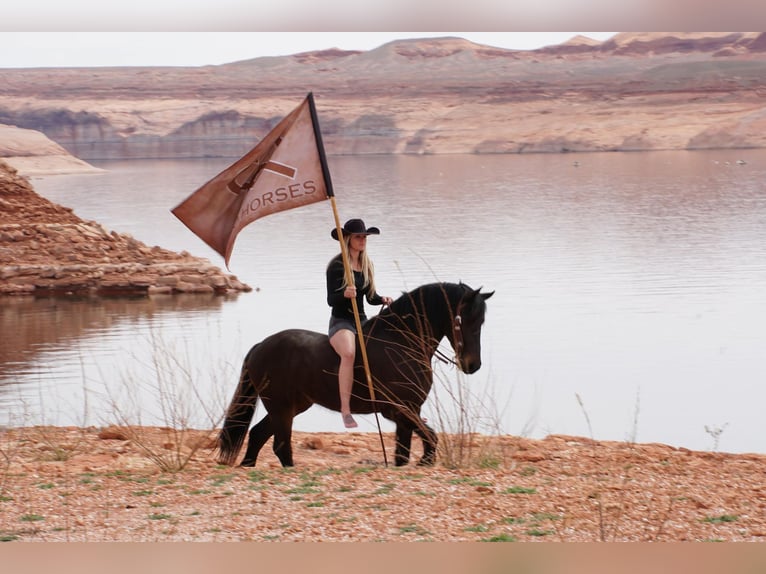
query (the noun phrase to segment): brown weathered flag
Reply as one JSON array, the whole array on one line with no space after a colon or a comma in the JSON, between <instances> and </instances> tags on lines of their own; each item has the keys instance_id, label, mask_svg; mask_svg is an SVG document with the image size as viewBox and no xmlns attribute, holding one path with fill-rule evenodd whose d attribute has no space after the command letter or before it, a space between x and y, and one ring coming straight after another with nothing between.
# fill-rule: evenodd
<instances>
[{"instance_id":1,"label":"brown weathered flag","mask_svg":"<svg viewBox=\"0 0 766 574\"><path fill-rule=\"evenodd\" d=\"M302 103L287 116L247 154L206 183L173 209L172 213L212 248L224 257L227 268L236 236L245 226L264 216L327 199L333 194L315 111L313 97L310 92Z\"/></svg>"}]
</instances>

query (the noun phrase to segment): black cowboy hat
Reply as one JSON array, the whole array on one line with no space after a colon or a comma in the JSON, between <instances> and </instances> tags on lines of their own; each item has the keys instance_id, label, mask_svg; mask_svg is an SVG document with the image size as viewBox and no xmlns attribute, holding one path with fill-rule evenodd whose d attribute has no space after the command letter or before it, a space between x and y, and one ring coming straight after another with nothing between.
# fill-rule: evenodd
<instances>
[{"instance_id":1,"label":"black cowboy hat","mask_svg":"<svg viewBox=\"0 0 766 574\"><path fill-rule=\"evenodd\" d=\"M372 227L366 228L362 219L349 219L344 225L342 229L343 236L350 235L363 235L380 234L380 230L376 227ZM331 231L331 235L333 239L338 240L338 235L337 228L333 228Z\"/></svg>"}]
</instances>

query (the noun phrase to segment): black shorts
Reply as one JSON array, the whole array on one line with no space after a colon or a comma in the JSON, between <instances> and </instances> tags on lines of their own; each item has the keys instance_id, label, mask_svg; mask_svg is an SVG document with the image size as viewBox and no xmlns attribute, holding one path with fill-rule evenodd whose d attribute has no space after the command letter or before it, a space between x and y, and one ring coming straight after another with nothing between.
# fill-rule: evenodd
<instances>
[{"instance_id":1,"label":"black shorts","mask_svg":"<svg viewBox=\"0 0 766 574\"><path fill-rule=\"evenodd\" d=\"M336 333L341 330L346 329L352 331L356 336L357 330L354 321L346 319L331 316L329 322L328 333L328 337L331 338Z\"/></svg>"}]
</instances>

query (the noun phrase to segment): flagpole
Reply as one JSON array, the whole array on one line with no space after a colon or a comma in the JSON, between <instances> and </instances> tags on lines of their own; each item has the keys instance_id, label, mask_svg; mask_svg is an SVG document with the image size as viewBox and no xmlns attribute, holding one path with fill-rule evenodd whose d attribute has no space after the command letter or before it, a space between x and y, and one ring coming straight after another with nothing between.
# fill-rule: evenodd
<instances>
[{"instance_id":1,"label":"flagpole","mask_svg":"<svg viewBox=\"0 0 766 574\"><path fill-rule=\"evenodd\" d=\"M362 359L371 400L382 448L384 460L384 465L388 467L387 457L377 410L375 405L376 400L366 348L361 323L359 311L356 298L350 298L352 306ZM334 194L330 198L336 225L336 229L341 247L341 252L346 280L347 285L355 285L353 273L349 265L345 240L344 240L336 203Z\"/></svg>"},{"instance_id":2,"label":"flagpole","mask_svg":"<svg viewBox=\"0 0 766 574\"><path fill-rule=\"evenodd\" d=\"M313 98L313 93L308 93L310 110L319 152L327 193L331 203L338 238L341 248L341 257L343 262L346 285L355 285L352 269L349 265L346 243L343 238L343 234L333 189L326 160ZM352 307L358 338L362 361L364 368L372 406L376 421L384 460L384 466L388 466L387 456L376 405L376 398L361 323L360 315L356 298L351 298Z\"/></svg>"}]
</instances>

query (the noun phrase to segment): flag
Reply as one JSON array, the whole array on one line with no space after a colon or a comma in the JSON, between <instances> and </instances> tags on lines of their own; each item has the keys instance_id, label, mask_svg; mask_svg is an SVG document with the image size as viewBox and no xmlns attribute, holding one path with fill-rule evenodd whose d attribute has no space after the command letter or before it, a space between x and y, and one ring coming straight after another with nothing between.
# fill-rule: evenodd
<instances>
[{"instance_id":1,"label":"flag","mask_svg":"<svg viewBox=\"0 0 766 574\"><path fill-rule=\"evenodd\" d=\"M224 258L227 268L236 237L245 226L264 216L328 199L333 193L314 104L313 96L310 92L302 103L283 119L247 154L203 185L171 211L184 224Z\"/></svg>"}]
</instances>

